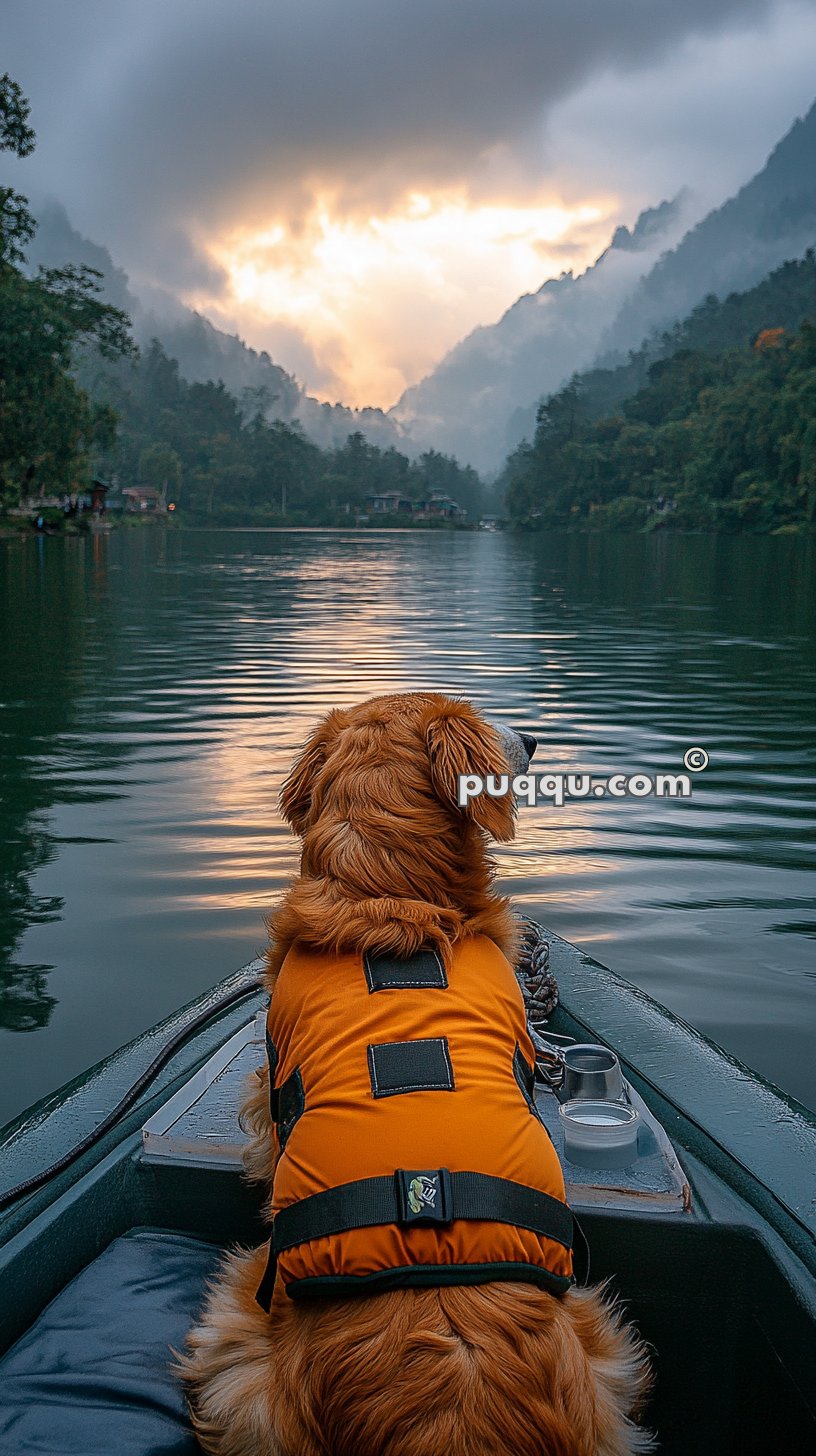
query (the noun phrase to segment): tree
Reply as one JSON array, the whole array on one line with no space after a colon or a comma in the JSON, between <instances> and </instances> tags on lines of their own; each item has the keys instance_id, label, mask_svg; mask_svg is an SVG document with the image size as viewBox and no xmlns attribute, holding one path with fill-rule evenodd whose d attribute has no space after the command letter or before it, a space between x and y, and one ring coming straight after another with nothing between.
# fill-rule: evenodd
<instances>
[{"instance_id":1,"label":"tree","mask_svg":"<svg viewBox=\"0 0 816 1456\"><path fill-rule=\"evenodd\" d=\"M139 459L139 476L143 483L152 485L159 490L165 503L169 500L178 501L181 478L181 462L175 450L166 445L156 443L142 450Z\"/></svg>"},{"instance_id":2,"label":"tree","mask_svg":"<svg viewBox=\"0 0 816 1456\"><path fill-rule=\"evenodd\" d=\"M110 439L111 409L94 406L70 372L77 348L91 345L108 359L133 353L129 320L123 312L99 301L98 270L68 264L60 269L40 269L35 279L27 277L20 266L36 226L25 197L7 188L0 188L0 503L6 506L20 499L21 494L74 488L82 482L90 449ZM18 86L7 74L0 78L0 148L25 158L33 149L36 137L27 122L29 107Z\"/></svg>"},{"instance_id":3,"label":"tree","mask_svg":"<svg viewBox=\"0 0 816 1456\"><path fill-rule=\"evenodd\" d=\"M36 137L28 122L30 107L18 84L12 80L7 72L0 79L0 151L11 151L22 159L34 150ZM0 264L15 264L23 261L25 247L34 234L36 224L28 209L28 199L10 189L0 186Z\"/></svg>"}]
</instances>

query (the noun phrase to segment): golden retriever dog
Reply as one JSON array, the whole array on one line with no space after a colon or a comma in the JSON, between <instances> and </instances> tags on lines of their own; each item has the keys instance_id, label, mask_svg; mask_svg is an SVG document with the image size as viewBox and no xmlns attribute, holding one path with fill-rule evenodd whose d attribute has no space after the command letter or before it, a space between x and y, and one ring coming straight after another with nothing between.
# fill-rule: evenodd
<instances>
[{"instance_id":1,"label":"golden retriever dog","mask_svg":"<svg viewBox=\"0 0 816 1456\"><path fill-rule=\"evenodd\" d=\"M278 1271L268 1314L255 1299L267 1265L268 1247L228 1253L179 1364L199 1442L213 1456L620 1456L650 1449L650 1438L635 1424L651 1380L644 1348L600 1290L570 1285L557 1294L521 1278L304 1298L288 1297ZM487 840L510 841L514 835L515 799L480 794L459 806L458 776L508 773L514 768L507 740L520 738L489 723L465 701L421 692L373 698L352 710L331 710L314 732L284 784L280 803L285 819L302 840L301 871L270 918L266 981L270 995L291 947L304 947L328 978L339 955L374 953L405 959L429 948L447 969L465 941L485 936L513 964L518 930L507 900L496 893ZM247 1174L267 1187L269 1221L277 1157L267 1071L258 1075L241 1117L252 1136L245 1160ZM329 1038L324 1057L330 1065L334 1049Z\"/></svg>"}]
</instances>

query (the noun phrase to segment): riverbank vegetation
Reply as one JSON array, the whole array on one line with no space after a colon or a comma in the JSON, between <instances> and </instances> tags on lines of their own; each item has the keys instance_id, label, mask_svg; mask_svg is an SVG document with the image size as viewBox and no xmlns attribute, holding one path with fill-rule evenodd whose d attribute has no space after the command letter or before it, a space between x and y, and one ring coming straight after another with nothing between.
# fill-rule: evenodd
<instances>
[{"instance_id":1,"label":"riverbank vegetation","mask_svg":"<svg viewBox=\"0 0 816 1456\"><path fill-rule=\"evenodd\" d=\"M120 422L116 435L97 455L97 467L107 478L154 485L166 491L187 520L217 524L264 524L349 525L360 515L367 516L370 498L394 492L415 503L435 493L452 497L473 521L481 509L482 487L476 471L432 450L413 461L393 448L380 449L355 432L336 450L323 450L309 440L298 426L266 418L271 403L262 391L248 390L237 400L220 382L190 383L181 376L177 362L154 340L137 359L112 361L89 349L78 363L77 377L98 405L113 412ZM414 517L379 511L375 520L389 524L416 524ZM445 524L444 518L434 518L424 524Z\"/></svg>"},{"instance_id":2,"label":"riverbank vegetation","mask_svg":"<svg viewBox=\"0 0 816 1456\"><path fill-rule=\"evenodd\" d=\"M99 355L110 360L133 352L127 315L99 300L99 274L90 268L68 265L58 269L40 269L33 279L24 273L25 247L33 235L35 224L24 196L7 187L0 187L0 511L17 504L23 495L36 495L47 486L49 493L75 490L77 480L87 476L92 450L109 444L115 432L115 417L103 402L92 401L75 379L71 367L77 346L92 346ZM7 75L0 77L0 149L24 157L34 149L35 135L28 123L29 107L17 84Z\"/></svg>"},{"instance_id":3,"label":"riverbank vegetation","mask_svg":"<svg viewBox=\"0 0 816 1456\"><path fill-rule=\"evenodd\" d=\"M507 512L514 526L528 529L561 528L631 530L676 529L768 532L813 529L816 524L816 258L810 249L803 260L787 263L754 289L720 301L710 296L687 320L645 345L620 366L575 375L564 388L540 404L534 441L521 445L508 460L504 476Z\"/></svg>"}]
</instances>

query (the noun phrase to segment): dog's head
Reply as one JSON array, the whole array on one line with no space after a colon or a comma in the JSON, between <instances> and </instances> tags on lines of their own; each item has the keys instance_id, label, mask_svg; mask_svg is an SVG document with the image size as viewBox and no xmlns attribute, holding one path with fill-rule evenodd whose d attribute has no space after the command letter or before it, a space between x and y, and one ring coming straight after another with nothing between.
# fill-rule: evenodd
<instances>
[{"instance_id":1,"label":"dog's head","mask_svg":"<svg viewBox=\"0 0 816 1456\"><path fill-rule=\"evenodd\" d=\"M332 709L315 729L282 788L281 808L286 821L303 837L329 816L375 841L387 823L392 834L399 825L424 837L452 828L479 828L496 841L511 840L515 825L515 802L511 791L499 796L481 792L459 805L459 777L512 776L526 769L536 745L535 739L482 717L469 702L433 693L420 692L373 698L352 709Z\"/></svg>"}]
</instances>

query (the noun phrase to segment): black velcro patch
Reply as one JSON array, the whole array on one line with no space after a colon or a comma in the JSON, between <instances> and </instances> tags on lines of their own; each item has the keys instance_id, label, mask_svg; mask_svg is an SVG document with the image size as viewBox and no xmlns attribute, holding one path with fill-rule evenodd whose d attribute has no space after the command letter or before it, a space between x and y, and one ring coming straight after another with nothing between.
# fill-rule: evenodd
<instances>
[{"instance_id":1,"label":"black velcro patch","mask_svg":"<svg viewBox=\"0 0 816 1456\"><path fill-rule=\"evenodd\" d=\"M270 1110L273 1121L277 1121L277 1092L274 1086L275 1077L278 1063L278 1054L276 1046L267 1029L265 1035L267 1056L269 1072L269 1086Z\"/></svg>"},{"instance_id":2,"label":"black velcro patch","mask_svg":"<svg viewBox=\"0 0 816 1456\"><path fill-rule=\"evenodd\" d=\"M516 1081L527 1103L530 1113L536 1117L546 1127L536 1105L535 1096L535 1068L530 1066L523 1054L518 1043L516 1043L513 1061L513 1070Z\"/></svg>"},{"instance_id":3,"label":"black velcro patch","mask_svg":"<svg viewBox=\"0 0 816 1456\"><path fill-rule=\"evenodd\" d=\"M372 1091L375 1098L423 1090L454 1090L455 1085L447 1038L441 1037L400 1042L368 1045L368 1058Z\"/></svg>"},{"instance_id":4,"label":"black velcro patch","mask_svg":"<svg viewBox=\"0 0 816 1456\"><path fill-rule=\"evenodd\" d=\"M304 1088L300 1069L296 1067L280 1088L275 1089L276 1111L272 1113L275 1118L280 1147L282 1152L295 1124L305 1109L305 1099Z\"/></svg>"},{"instance_id":5,"label":"black velcro patch","mask_svg":"<svg viewBox=\"0 0 816 1456\"><path fill-rule=\"evenodd\" d=\"M363 964L370 993L385 989L436 988L447 988L448 982L443 962L438 952L433 948L427 948L406 959L400 959L388 952L370 951L363 952Z\"/></svg>"},{"instance_id":6,"label":"black velcro patch","mask_svg":"<svg viewBox=\"0 0 816 1456\"><path fill-rule=\"evenodd\" d=\"M532 1110L532 1104L534 1097L535 1073L526 1060L517 1042L516 1043L513 1060L513 1069L515 1078L525 1098Z\"/></svg>"}]
</instances>

